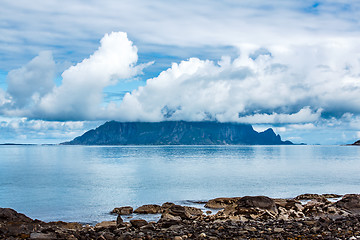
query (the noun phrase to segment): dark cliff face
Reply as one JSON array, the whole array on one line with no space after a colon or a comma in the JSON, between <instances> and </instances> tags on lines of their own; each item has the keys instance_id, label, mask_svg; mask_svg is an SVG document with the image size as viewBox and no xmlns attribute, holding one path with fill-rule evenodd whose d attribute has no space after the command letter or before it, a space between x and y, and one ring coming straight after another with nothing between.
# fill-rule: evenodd
<instances>
[{"instance_id":1,"label":"dark cliff face","mask_svg":"<svg viewBox=\"0 0 360 240\"><path fill-rule=\"evenodd\" d=\"M146 122L120 122L112 121L104 124L94 130L91 130L69 142L63 143L69 145L227 145L225 144L234 145L244 144L247 145L256 145L254 144L266 145L293 144L290 142L281 140L280 136L275 134L272 129L259 133L253 130L252 125L231 123L205 122L194 122L176 121L156 122L152 123Z\"/></svg>"},{"instance_id":2,"label":"dark cliff face","mask_svg":"<svg viewBox=\"0 0 360 240\"><path fill-rule=\"evenodd\" d=\"M360 140L357 141L352 144L353 145L355 145L360 146Z\"/></svg>"}]
</instances>

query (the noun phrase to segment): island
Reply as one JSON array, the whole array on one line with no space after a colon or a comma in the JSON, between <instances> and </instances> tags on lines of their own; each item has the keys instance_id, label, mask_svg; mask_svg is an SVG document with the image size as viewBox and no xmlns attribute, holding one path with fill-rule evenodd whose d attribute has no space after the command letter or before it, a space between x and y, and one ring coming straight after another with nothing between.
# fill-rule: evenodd
<instances>
[{"instance_id":1,"label":"island","mask_svg":"<svg viewBox=\"0 0 360 240\"><path fill-rule=\"evenodd\" d=\"M172 121L156 122L125 122L109 121L95 129L88 131L81 136L77 137L71 141L62 143L62 145L290 145L294 143L287 141L282 141L280 135L275 134L273 130L270 128L263 132L256 132L250 124L230 123L223 123L211 121L203 122Z\"/></svg>"}]
</instances>

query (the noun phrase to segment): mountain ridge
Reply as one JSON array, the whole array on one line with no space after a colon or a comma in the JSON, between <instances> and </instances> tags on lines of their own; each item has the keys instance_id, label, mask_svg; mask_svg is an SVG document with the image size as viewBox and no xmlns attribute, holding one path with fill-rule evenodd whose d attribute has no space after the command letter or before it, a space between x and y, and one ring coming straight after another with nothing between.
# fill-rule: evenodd
<instances>
[{"instance_id":1,"label":"mountain ridge","mask_svg":"<svg viewBox=\"0 0 360 240\"><path fill-rule=\"evenodd\" d=\"M202 122L173 121L155 122L125 122L109 121L100 126L95 129L89 130L82 135L68 142L60 143L63 145L289 145L293 143L289 141L282 141L280 135L276 135L272 129L270 128L263 132L258 132L254 130L252 126L248 124L232 123L223 123L210 121Z\"/></svg>"}]
</instances>

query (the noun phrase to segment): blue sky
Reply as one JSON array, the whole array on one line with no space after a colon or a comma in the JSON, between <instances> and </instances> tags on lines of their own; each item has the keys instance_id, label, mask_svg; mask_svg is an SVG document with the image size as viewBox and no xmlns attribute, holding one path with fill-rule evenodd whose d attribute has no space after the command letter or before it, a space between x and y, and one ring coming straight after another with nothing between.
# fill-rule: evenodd
<instances>
[{"instance_id":1,"label":"blue sky","mask_svg":"<svg viewBox=\"0 0 360 240\"><path fill-rule=\"evenodd\" d=\"M135 121L189 120L193 121L212 120L227 122L251 123L259 132L271 126L284 139L312 144L339 144L350 143L360 138L360 3L351 0L305 1L284 0L270 1L207 1L203 0L187 1L145 1L141 0L123 1L108 0L102 1L58 0L48 1L34 0L30 6L26 0L3 0L0 4L0 142L35 143L56 143L69 140L108 120Z\"/></svg>"}]
</instances>

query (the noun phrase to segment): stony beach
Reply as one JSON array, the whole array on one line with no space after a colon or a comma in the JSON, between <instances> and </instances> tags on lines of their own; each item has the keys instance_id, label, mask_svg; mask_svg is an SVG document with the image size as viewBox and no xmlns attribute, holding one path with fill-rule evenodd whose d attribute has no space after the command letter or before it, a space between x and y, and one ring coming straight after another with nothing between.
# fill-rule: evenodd
<instances>
[{"instance_id":1,"label":"stony beach","mask_svg":"<svg viewBox=\"0 0 360 240\"><path fill-rule=\"evenodd\" d=\"M169 202L159 205L144 205L134 210L131 206L120 206L113 209L111 213L117 215L117 221L107 221L99 223L94 226L63 222L51 222L47 223L39 220L34 220L10 208L0 208L0 239L99 239L104 240L129 239L264 239L360 239L360 194L349 194L342 196L334 194L303 194L291 199L274 199L264 196L249 196L229 198L220 198L212 199L204 203L207 211L193 207L177 205ZM122 219L134 213L141 214L161 214L160 220L156 222L148 222L142 219L136 219L126 222Z\"/></svg>"}]
</instances>

